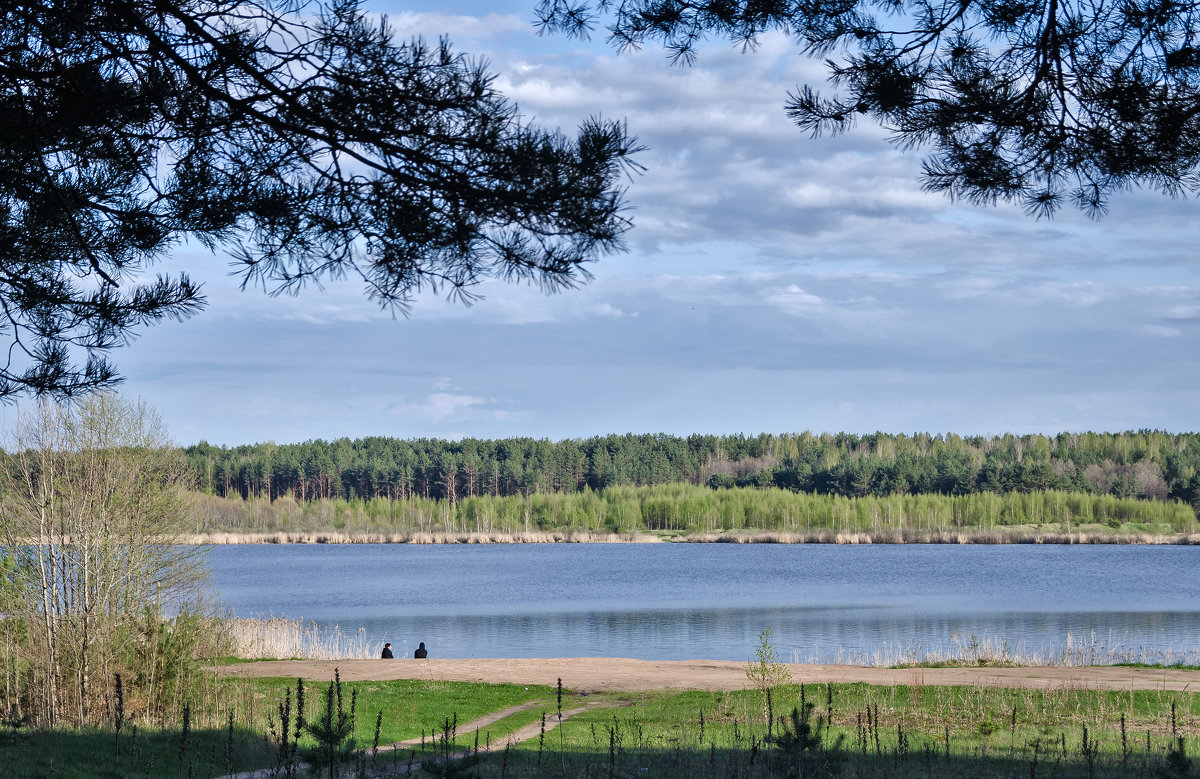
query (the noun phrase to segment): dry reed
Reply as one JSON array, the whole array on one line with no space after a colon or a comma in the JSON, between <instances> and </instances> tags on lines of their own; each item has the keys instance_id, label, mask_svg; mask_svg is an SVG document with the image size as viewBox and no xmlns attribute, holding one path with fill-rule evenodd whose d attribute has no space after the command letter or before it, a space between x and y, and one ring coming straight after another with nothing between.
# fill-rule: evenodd
<instances>
[{"instance_id":1,"label":"dry reed","mask_svg":"<svg viewBox=\"0 0 1200 779\"><path fill-rule=\"evenodd\" d=\"M566 528L562 530L525 532L439 532L435 531L351 532L324 531L316 532L286 531L256 533L222 532L189 535L180 539L180 543L222 545L255 544L511 544L538 543L634 543L657 542L661 540L658 535L638 533L606 533Z\"/></svg>"},{"instance_id":2,"label":"dry reed","mask_svg":"<svg viewBox=\"0 0 1200 779\"><path fill-rule=\"evenodd\" d=\"M792 652L791 663L826 663L889 668L913 666L1048 667L1082 667L1102 665L1131 664L1200 667L1200 645L1194 640L1185 640L1176 645L1158 648L1128 644L1112 633L1103 638L1093 632L1080 636L1068 632L1063 640L1054 646L1031 647L1020 641L1013 644L998 637L954 634L948 642L928 644L910 642L888 644L868 650L850 651L843 646L832 656L802 655L797 651Z\"/></svg>"},{"instance_id":3,"label":"dry reed","mask_svg":"<svg viewBox=\"0 0 1200 779\"><path fill-rule=\"evenodd\" d=\"M1200 534L1163 534L1090 532L1084 531L1067 533L1020 530L948 530L887 529L848 532L826 528L806 531L771 531L749 530L689 534L673 538L677 542L714 543L836 544L1028 544L1191 545L1200 545Z\"/></svg>"},{"instance_id":4,"label":"dry reed","mask_svg":"<svg viewBox=\"0 0 1200 779\"><path fill-rule=\"evenodd\" d=\"M243 659L308 659L312 660L367 659L377 656L373 644L369 643L365 629L360 628L355 634L346 634L337 626L327 628L301 620L278 617L259 617L255 618L234 618L229 621L236 656Z\"/></svg>"}]
</instances>

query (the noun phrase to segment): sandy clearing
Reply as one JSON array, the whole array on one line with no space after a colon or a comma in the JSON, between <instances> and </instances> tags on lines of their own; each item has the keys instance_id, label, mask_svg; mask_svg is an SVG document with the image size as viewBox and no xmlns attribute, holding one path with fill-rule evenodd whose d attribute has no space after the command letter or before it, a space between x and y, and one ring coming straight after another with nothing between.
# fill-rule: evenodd
<instances>
[{"instance_id":1,"label":"sandy clearing","mask_svg":"<svg viewBox=\"0 0 1200 779\"><path fill-rule=\"evenodd\" d=\"M332 679L336 667L345 681L410 679L553 685L561 678L564 688L581 693L636 691L666 689L731 690L749 686L743 662L706 660L648 661L624 658L566 658L508 659L480 658L473 659L293 661L263 661L216 668L217 673L233 677L299 677L321 681ZM1163 690L1200 692L1200 671L1099 666L1090 667L948 668L893 669L839 665L785 664L796 683L859 682L877 685L918 684L942 686L958 685L1048 689L1064 688L1079 689Z\"/></svg>"}]
</instances>

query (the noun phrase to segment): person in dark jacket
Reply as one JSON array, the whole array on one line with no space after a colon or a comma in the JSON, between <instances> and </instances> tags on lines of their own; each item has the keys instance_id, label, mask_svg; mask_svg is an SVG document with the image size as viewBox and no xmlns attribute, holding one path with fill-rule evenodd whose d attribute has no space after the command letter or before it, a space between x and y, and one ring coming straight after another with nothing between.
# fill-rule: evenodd
<instances>
[{"instance_id":1,"label":"person in dark jacket","mask_svg":"<svg viewBox=\"0 0 1200 779\"><path fill-rule=\"evenodd\" d=\"M392 647L391 643L385 643L381 655L381 659L393 659L393 653L391 647Z\"/></svg>"},{"instance_id":2,"label":"person in dark jacket","mask_svg":"<svg viewBox=\"0 0 1200 779\"><path fill-rule=\"evenodd\" d=\"M414 659L422 659L427 658L428 654L424 642L420 642L419 646L414 652Z\"/></svg>"}]
</instances>

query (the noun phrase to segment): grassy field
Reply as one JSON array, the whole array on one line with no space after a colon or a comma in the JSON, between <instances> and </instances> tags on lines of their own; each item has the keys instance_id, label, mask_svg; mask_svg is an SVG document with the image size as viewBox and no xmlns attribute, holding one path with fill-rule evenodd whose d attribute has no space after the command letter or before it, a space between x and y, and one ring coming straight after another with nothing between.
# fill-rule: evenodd
<instances>
[{"instance_id":1,"label":"grassy field","mask_svg":"<svg viewBox=\"0 0 1200 779\"><path fill-rule=\"evenodd\" d=\"M620 698L616 708L595 708L570 720L540 743L529 741L503 755L489 755L474 762L475 776L787 776L1090 776L1183 776L1197 744L1198 699L1194 694L1128 693L1065 690L1048 692L955 687L833 685L800 687L777 688L771 700L773 727L767 728L764 699L758 692L650 694ZM809 713L792 721L792 709Z\"/></svg>"},{"instance_id":2,"label":"grassy field","mask_svg":"<svg viewBox=\"0 0 1200 779\"><path fill-rule=\"evenodd\" d=\"M831 685L781 685L768 697L753 689L730 692L651 692L578 696L567 690L559 699L555 688L446 682L389 681L341 683L341 712L354 708L352 739L360 751L341 756L342 775L398 776L420 763L432 774L495 777L655 777L692 776L1097 777L1198 776L1194 756L1200 749L1200 694L1156 691L1018 690L978 687ZM211 777L254 768L274 768L282 777L317 743L309 734L294 742L298 687L296 679L214 680L214 695L202 712L179 722L67 732L0 731L0 777ZM321 721L330 683L302 684L306 722ZM474 731L469 724L486 714L524 705L528 707ZM505 748L509 734L532 724L531 738ZM559 713L584 708L557 727ZM285 718L289 737L280 737Z\"/></svg>"},{"instance_id":3,"label":"grassy field","mask_svg":"<svg viewBox=\"0 0 1200 779\"><path fill-rule=\"evenodd\" d=\"M299 762L301 752L317 743L305 734L295 750L297 700L302 695L306 722L319 722L324 711L324 696L331 684L282 679L215 680L201 707L181 715L178 722L143 723L84 730L43 731L6 727L0 731L0 777L169 777L190 776L208 777ZM353 739L357 745L370 749L412 739L425 739L432 750L436 735L448 723L472 721L493 712L530 703L538 705L498 724L511 730L539 719L541 711L554 706L554 690L548 687L395 680L396 681L341 683L341 710L348 716L353 708ZM407 759L407 754L384 748L384 756ZM281 735L288 732L287 746Z\"/></svg>"}]
</instances>

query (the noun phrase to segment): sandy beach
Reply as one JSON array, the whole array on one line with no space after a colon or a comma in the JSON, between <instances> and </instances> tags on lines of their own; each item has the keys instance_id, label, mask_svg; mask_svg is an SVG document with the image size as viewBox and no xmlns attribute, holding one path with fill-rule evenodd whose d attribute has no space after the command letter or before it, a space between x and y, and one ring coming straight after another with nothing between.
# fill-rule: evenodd
<instances>
[{"instance_id":1,"label":"sandy beach","mask_svg":"<svg viewBox=\"0 0 1200 779\"><path fill-rule=\"evenodd\" d=\"M506 659L482 658L472 659L292 661L263 661L216 668L221 675L237 677L282 677L330 680L338 668L343 681L413 679L551 685L561 679L565 688L578 693L636 691L667 689L727 690L749 687L744 662L704 660L648 661L624 658L590 658ZM854 666L784 663L794 682L812 683L839 682L860 682L877 685L957 685L1046 689L1100 689L1200 691L1200 671L1165 668L1138 668L1107 666L1077 667L1021 667L915 668L895 669Z\"/></svg>"}]
</instances>

